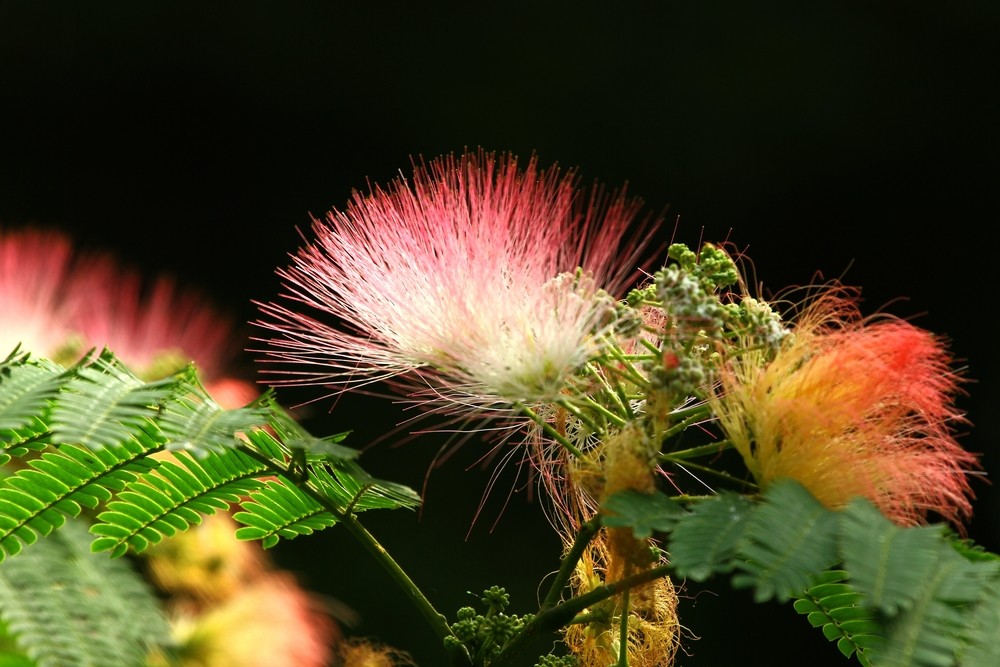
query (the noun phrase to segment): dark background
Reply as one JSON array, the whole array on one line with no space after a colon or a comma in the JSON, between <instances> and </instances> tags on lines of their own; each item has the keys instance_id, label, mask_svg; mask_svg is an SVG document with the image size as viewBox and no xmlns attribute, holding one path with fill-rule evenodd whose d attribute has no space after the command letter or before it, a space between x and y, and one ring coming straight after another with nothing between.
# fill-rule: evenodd
<instances>
[{"instance_id":1,"label":"dark background","mask_svg":"<svg viewBox=\"0 0 1000 667\"><path fill-rule=\"evenodd\" d=\"M1000 4L992 2L469 3L249 2L0 2L0 225L43 224L69 229L84 245L112 249L152 272L169 271L208 293L241 322L256 317L251 300L271 300L279 288L274 272L299 245L298 229L371 182L384 184L420 154L428 157L478 146L577 168L584 180L622 186L678 222L678 241L729 240L746 249L768 289L812 281L816 272L862 286L866 313L883 308L947 337L972 382L961 404L973 423L961 440L997 471L997 366L994 282L1000 137L997 124ZM559 548L535 503L519 492L502 508L512 480L504 476L466 539L489 475L472 464L480 453L466 448L431 474L423 514L394 512L366 515L366 524L448 615L492 583L508 587L516 614L535 607L537 581L556 567ZM755 606L721 580L688 590L680 619L700 639L679 664L848 664L788 606ZM412 651L423 667L443 663L419 615L345 534L332 530L278 546L276 556L316 591L345 602L362 616L356 630ZM362 463L375 474L420 488L441 441L427 435L398 448L384 442L365 453ZM309 424L318 435L354 428L351 443L360 448L397 423L394 406L354 397ZM1000 550L997 491L982 481L972 536L992 551Z\"/></svg>"}]
</instances>

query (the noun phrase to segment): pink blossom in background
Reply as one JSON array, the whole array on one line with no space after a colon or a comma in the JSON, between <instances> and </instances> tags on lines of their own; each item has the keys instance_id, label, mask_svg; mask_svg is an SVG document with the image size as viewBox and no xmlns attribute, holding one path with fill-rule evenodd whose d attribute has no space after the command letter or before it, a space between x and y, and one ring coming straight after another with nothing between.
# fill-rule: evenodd
<instances>
[{"instance_id":1,"label":"pink blossom in background","mask_svg":"<svg viewBox=\"0 0 1000 667\"><path fill-rule=\"evenodd\" d=\"M88 285L69 284L69 291L89 290L90 307L79 313L73 324L80 332L88 347L108 347L129 366L143 374L162 375L154 370L174 371L193 360L205 378L213 378L225 373L227 363L233 359L233 350L243 346L235 336L232 324L212 307L205 298L189 289L182 289L172 277L162 276L150 279L131 268L126 268L106 254L90 258L84 269L89 276ZM156 369L165 362L168 368Z\"/></svg>"},{"instance_id":2,"label":"pink blossom in background","mask_svg":"<svg viewBox=\"0 0 1000 667\"><path fill-rule=\"evenodd\" d=\"M215 401L228 408L244 406L260 394L255 384L235 374L236 353L245 346L232 323L201 295L190 289L183 289L170 277L148 278L135 269L127 268L108 252L80 252L69 234L34 226L0 232L0 349L5 355L20 341L25 350L70 365L89 349L108 347L134 371L149 380L178 371L193 360Z\"/></svg>"},{"instance_id":3,"label":"pink blossom in background","mask_svg":"<svg viewBox=\"0 0 1000 667\"><path fill-rule=\"evenodd\" d=\"M23 351L43 356L55 356L74 341L70 323L82 303L64 295L66 286L74 277L73 265L74 253L70 237L58 231L29 228L0 230L0 355L6 356L20 342Z\"/></svg>"},{"instance_id":4,"label":"pink blossom in background","mask_svg":"<svg viewBox=\"0 0 1000 667\"><path fill-rule=\"evenodd\" d=\"M636 220L642 203L617 192L608 198L595 189L588 197L578 190L574 173L540 169L534 156L520 170L517 158L478 151L418 164L410 181L400 177L386 189L376 187L368 194L355 193L346 208L313 221L313 238L293 258L290 268L278 271L285 288L280 302L260 304L262 318L255 323L272 334L262 360L284 366L264 371L278 384L325 385L334 393L384 380L443 411L464 412L552 400L565 390L572 375L602 350L600 336L613 313L607 293L619 298L637 273L649 239L660 221Z\"/></svg>"}]
</instances>

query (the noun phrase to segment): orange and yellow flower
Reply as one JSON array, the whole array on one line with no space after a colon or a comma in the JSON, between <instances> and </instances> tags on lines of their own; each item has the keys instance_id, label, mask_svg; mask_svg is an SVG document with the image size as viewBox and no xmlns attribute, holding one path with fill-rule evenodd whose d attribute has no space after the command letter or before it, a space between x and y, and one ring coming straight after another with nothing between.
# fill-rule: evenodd
<instances>
[{"instance_id":1,"label":"orange and yellow flower","mask_svg":"<svg viewBox=\"0 0 1000 667\"><path fill-rule=\"evenodd\" d=\"M806 306L782 348L769 360L764 351L747 350L733 356L723 369L719 394L714 402L722 427L762 488L781 478L797 479L828 507L840 508L858 495L870 499L885 515L902 525L920 524L935 514L959 526L970 516L972 493L967 475L978 467L978 458L958 445L953 429L965 420L954 404L960 389L960 377L951 367L952 359L940 338L905 321L886 316L861 318L854 291L834 285Z\"/></svg>"}]
</instances>

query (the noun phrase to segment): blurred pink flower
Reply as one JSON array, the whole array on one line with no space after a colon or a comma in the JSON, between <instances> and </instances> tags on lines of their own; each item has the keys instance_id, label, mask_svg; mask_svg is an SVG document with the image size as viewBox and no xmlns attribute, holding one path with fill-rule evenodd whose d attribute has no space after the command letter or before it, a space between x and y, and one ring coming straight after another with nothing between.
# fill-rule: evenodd
<instances>
[{"instance_id":1,"label":"blurred pink flower","mask_svg":"<svg viewBox=\"0 0 1000 667\"><path fill-rule=\"evenodd\" d=\"M89 307L79 312L73 322L87 347L107 347L136 372L150 378L163 376L193 361L206 384L229 376L236 351L242 347L233 325L209 300L190 288L184 289L171 277L164 275L149 280L134 269L126 268L106 254L90 258L82 270L88 277L87 283L72 283L67 288L72 292L87 288L90 302Z\"/></svg>"},{"instance_id":2,"label":"blurred pink flower","mask_svg":"<svg viewBox=\"0 0 1000 667\"><path fill-rule=\"evenodd\" d=\"M255 323L273 334L263 360L287 364L285 370L265 370L278 384L323 385L335 393L384 380L442 412L465 413L554 400L568 391L575 373L602 351L602 336L611 329L616 298L641 268L639 262L658 220L636 224L641 202L617 193L609 198L596 188L588 198L577 191L575 173L540 169L534 156L521 171L516 158L481 152L416 164L413 180L398 179L386 190L376 186L367 196L356 192L344 211L331 211L324 220L313 220L313 239L294 256L290 267L278 272L286 287L282 302L261 304L262 319Z\"/></svg>"},{"instance_id":3,"label":"blurred pink flower","mask_svg":"<svg viewBox=\"0 0 1000 667\"><path fill-rule=\"evenodd\" d=\"M0 230L0 355L6 356L19 342L24 350L40 356L55 356L66 346L73 342L70 321L81 304L67 297L64 292L68 283L73 277L74 251L69 237L61 232L30 228Z\"/></svg>"},{"instance_id":4,"label":"blurred pink flower","mask_svg":"<svg viewBox=\"0 0 1000 667\"><path fill-rule=\"evenodd\" d=\"M164 275L149 281L136 270L126 268L109 253L78 251L68 233L40 228L27 227L0 232L0 351L6 355L19 341L25 350L69 365L90 348L108 347L134 371L147 379L163 377L194 361L210 393L224 407L241 407L260 394L254 384L234 374L235 354L242 346L233 326L208 300L192 290L179 288L174 280Z\"/></svg>"}]
</instances>

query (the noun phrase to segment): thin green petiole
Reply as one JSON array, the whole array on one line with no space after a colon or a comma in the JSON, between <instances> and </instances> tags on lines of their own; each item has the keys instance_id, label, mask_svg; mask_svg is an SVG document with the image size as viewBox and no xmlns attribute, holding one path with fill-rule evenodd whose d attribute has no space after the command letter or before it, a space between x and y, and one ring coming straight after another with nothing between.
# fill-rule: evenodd
<instances>
[{"instance_id":1,"label":"thin green petiole","mask_svg":"<svg viewBox=\"0 0 1000 667\"><path fill-rule=\"evenodd\" d=\"M732 448L732 443L728 440L722 440L717 442L695 447L660 454L660 460L665 461L679 461L714 454Z\"/></svg>"},{"instance_id":2,"label":"thin green petiole","mask_svg":"<svg viewBox=\"0 0 1000 667\"><path fill-rule=\"evenodd\" d=\"M602 433L604 430L592 419L583 413L579 408L568 401L564 399L557 402L556 404L563 408L584 424L594 433Z\"/></svg>"},{"instance_id":3,"label":"thin green petiole","mask_svg":"<svg viewBox=\"0 0 1000 667\"><path fill-rule=\"evenodd\" d=\"M619 415L611 411L607 408L588 396L584 398L584 404L617 426L622 426L626 424L627 420Z\"/></svg>"},{"instance_id":4,"label":"thin green petiole","mask_svg":"<svg viewBox=\"0 0 1000 667\"><path fill-rule=\"evenodd\" d=\"M562 561L558 572L550 587L548 592L540 607L540 612L553 607L559 602L563 590L568 583L576 567L586 548L600 529L600 520L596 518L584 523L577 532L573 544Z\"/></svg>"},{"instance_id":5,"label":"thin green petiole","mask_svg":"<svg viewBox=\"0 0 1000 667\"><path fill-rule=\"evenodd\" d=\"M625 589L622 595L622 609L620 621L619 636L619 655L617 667L628 667L628 634L630 589Z\"/></svg>"},{"instance_id":6,"label":"thin green petiole","mask_svg":"<svg viewBox=\"0 0 1000 667\"><path fill-rule=\"evenodd\" d=\"M545 433L577 458L583 458L582 452L574 445L561 433L556 430L549 422L545 420L533 410L527 406L522 404L515 405L519 410L542 428Z\"/></svg>"},{"instance_id":7,"label":"thin green petiole","mask_svg":"<svg viewBox=\"0 0 1000 667\"><path fill-rule=\"evenodd\" d=\"M624 388L617 382L613 387L605 375L598 370L593 363L587 364L587 372L600 382L609 396L613 396L617 404L625 414L626 418L630 419L634 416L626 394Z\"/></svg>"}]
</instances>

